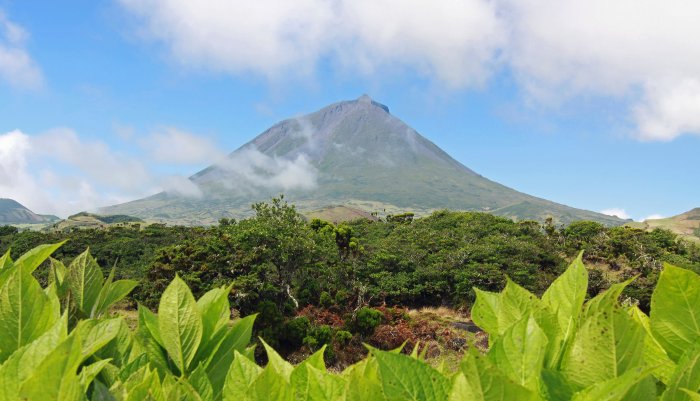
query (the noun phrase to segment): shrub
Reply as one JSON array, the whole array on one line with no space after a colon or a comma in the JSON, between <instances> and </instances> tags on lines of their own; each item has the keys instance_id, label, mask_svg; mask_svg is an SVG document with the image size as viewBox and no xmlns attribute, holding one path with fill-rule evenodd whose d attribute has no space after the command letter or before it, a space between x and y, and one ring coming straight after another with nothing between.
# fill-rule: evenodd
<instances>
[{"instance_id":1,"label":"shrub","mask_svg":"<svg viewBox=\"0 0 700 401\"><path fill-rule=\"evenodd\" d=\"M333 298L332 298L328 292L324 291L323 291L320 296L319 301L319 305L325 308L329 308L333 306L334 302Z\"/></svg>"},{"instance_id":2,"label":"shrub","mask_svg":"<svg viewBox=\"0 0 700 401\"><path fill-rule=\"evenodd\" d=\"M364 336L371 336L376 328L382 321L382 316L383 316L381 312L371 308L365 307L359 309L356 315L354 324L355 326L356 332Z\"/></svg>"},{"instance_id":3,"label":"shrub","mask_svg":"<svg viewBox=\"0 0 700 401\"><path fill-rule=\"evenodd\" d=\"M292 319L286 322L282 332L283 340L289 348L297 348L303 344L304 339L307 335L311 327L310 320L304 316L300 316Z\"/></svg>"},{"instance_id":4,"label":"shrub","mask_svg":"<svg viewBox=\"0 0 700 401\"><path fill-rule=\"evenodd\" d=\"M341 345L346 345L349 343L353 336L349 331L343 330L338 330L335 335L335 342Z\"/></svg>"}]
</instances>

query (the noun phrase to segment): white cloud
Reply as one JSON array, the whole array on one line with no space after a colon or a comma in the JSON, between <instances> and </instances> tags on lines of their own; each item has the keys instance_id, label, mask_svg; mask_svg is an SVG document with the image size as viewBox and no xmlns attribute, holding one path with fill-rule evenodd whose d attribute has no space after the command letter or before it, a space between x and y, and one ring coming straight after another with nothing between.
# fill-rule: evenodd
<instances>
[{"instance_id":1,"label":"white cloud","mask_svg":"<svg viewBox=\"0 0 700 401\"><path fill-rule=\"evenodd\" d=\"M637 127L636 134L640 139L668 140L684 133L700 133L700 121L697 116L700 109L700 54L696 41L690 39L700 36L700 3L680 0L657 1L613 0L501 0L499 9L507 10L511 40L505 52L507 61L527 90L536 96L555 97L584 95L611 96L620 99L631 99L631 117Z\"/></svg>"},{"instance_id":2,"label":"white cloud","mask_svg":"<svg viewBox=\"0 0 700 401\"><path fill-rule=\"evenodd\" d=\"M224 183L231 188L243 192L252 192L262 189L280 191L286 191L298 189L314 189L317 185L318 172L303 153L292 159L272 157L258 151L254 146L249 146L222 160L216 166L220 169L214 171L210 177L206 175L201 179L204 183L210 179L219 179L218 174L222 172L226 175Z\"/></svg>"},{"instance_id":3,"label":"white cloud","mask_svg":"<svg viewBox=\"0 0 700 401\"><path fill-rule=\"evenodd\" d=\"M661 219L665 218L665 216L658 214L652 214L642 219L641 221L650 220Z\"/></svg>"},{"instance_id":4,"label":"white cloud","mask_svg":"<svg viewBox=\"0 0 700 401\"><path fill-rule=\"evenodd\" d=\"M288 78L291 72L301 77L312 75L321 61L329 60L337 66L364 74L370 74L385 67L411 68L427 76L434 76L451 87L461 87L481 83L489 74L488 66L494 62L496 50L504 39L502 26L492 2L483 0L443 0L435 3L418 0L267 0L251 1L210 0L194 2L186 0L120 0L123 5L143 21L145 35L165 43L176 60L184 65L237 74L252 72L273 79Z\"/></svg>"},{"instance_id":5,"label":"white cloud","mask_svg":"<svg viewBox=\"0 0 700 401\"><path fill-rule=\"evenodd\" d=\"M418 0L263 0L257 1L205 0L194 2L183 0L120 0L124 7L139 18L144 36L165 44L176 60L184 65L235 74L256 74L274 79L313 75L321 63L358 73L385 76L408 69L451 88L462 88L481 84L498 69L505 68L530 98L554 104L579 96L613 98L630 104L629 121L635 126L634 135L643 140L670 140L685 133L700 134L700 53L696 38L700 36L700 2L644 0L441 0L429 2Z\"/></svg>"},{"instance_id":6,"label":"white cloud","mask_svg":"<svg viewBox=\"0 0 700 401\"><path fill-rule=\"evenodd\" d=\"M620 208L608 208L610 209L601 210L600 213L611 216L615 216L622 219L629 219L630 217L629 215L624 209Z\"/></svg>"},{"instance_id":7,"label":"white cloud","mask_svg":"<svg viewBox=\"0 0 700 401\"><path fill-rule=\"evenodd\" d=\"M203 191L193 182L189 179L181 176L167 176L161 182L161 187L167 192L189 198L203 198Z\"/></svg>"},{"instance_id":8,"label":"white cloud","mask_svg":"<svg viewBox=\"0 0 700 401\"><path fill-rule=\"evenodd\" d=\"M159 177L152 172L151 168L135 157L116 152L103 142L81 138L77 133L69 129L62 128L35 135L29 135L17 130L0 135L0 196L15 199L37 213L56 214L63 217L79 211L94 210L102 206L124 202L155 193L164 188L191 197L199 196L192 183L181 177Z\"/></svg>"},{"instance_id":9,"label":"white cloud","mask_svg":"<svg viewBox=\"0 0 700 401\"><path fill-rule=\"evenodd\" d=\"M225 152L220 149L216 145L211 139L176 129L168 126L151 134L144 139L141 144L150 155L154 159L158 162L189 165L207 163L209 164L225 156Z\"/></svg>"},{"instance_id":10,"label":"white cloud","mask_svg":"<svg viewBox=\"0 0 700 401\"><path fill-rule=\"evenodd\" d=\"M43 80L41 71L29 54L25 46L28 36L27 32L23 28L9 20L0 9L0 80L6 81L9 85L20 88L36 89L42 85Z\"/></svg>"}]
</instances>

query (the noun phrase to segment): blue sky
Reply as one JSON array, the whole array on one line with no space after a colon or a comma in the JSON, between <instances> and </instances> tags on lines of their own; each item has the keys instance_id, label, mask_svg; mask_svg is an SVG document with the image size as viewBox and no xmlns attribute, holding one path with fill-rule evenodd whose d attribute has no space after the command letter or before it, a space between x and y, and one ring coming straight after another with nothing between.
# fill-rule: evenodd
<instances>
[{"instance_id":1,"label":"blue sky","mask_svg":"<svg viewBox=\"0 0 700 401\"><path fill-rule=\"evenodd\" d=\"M0 197L13 197L38 212L64 215L147 195L176 184L222 155L237 148L281 119L311 112L330 103L368 94L461 162L484 176L521 191L576 207L598 211L620 209L631 218L674 215L700 205L700 46L688 38L699 37L700 7L680 1L580 1L444 0L433 2L395 0L223 1L147 0L46 2L0 0Z\"/></svg>"}]
</instances>

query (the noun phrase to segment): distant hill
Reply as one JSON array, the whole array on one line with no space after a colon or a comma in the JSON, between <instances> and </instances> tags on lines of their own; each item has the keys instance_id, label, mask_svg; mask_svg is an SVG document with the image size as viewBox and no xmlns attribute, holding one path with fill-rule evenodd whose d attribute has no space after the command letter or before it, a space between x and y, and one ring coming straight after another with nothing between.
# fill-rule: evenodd
<instances>
[{"instance_id":1,"label":"distant hill","mask_svg":"<svg viewBox=\"0 0 700 401\"><path fill-rule=\"evenodd\" d=\"M58 217L50 215L40 215L33 212L15 200L4 198L0 198L0 225L40 224L50 223L59 220Z\"/></svg>"},{"instance_id":2,"label":"distant hill","mask_svg":"<svg viewBox=\"0 0 700 401\"><path fill-rule=\"evenodd\" d=\"M660 219L650 219L640 223L633 223L632 226L649 230L653 230L655 228L660 228L667 229L681 236L691 240L700 242L700 208L695 208L689 211L672 217Z\"/></svg>"},{"instance_id":3,"label":"distant hill","mask_svg":"<svg viewBox=\"0 0 700 401\"><path fill-rule=\"evenodd\" d=\"M370 213L377 212L383 215L410 212L421 215L440 209L484 211L517 219L543 220L551 216L560 224L578 220L593 220L608 225L619 225L626 222L618 218L566 206L522 193L485 178L462 164L389 112L389 108L363 95L360 99L336 103L310 114L278 123L220 161L190 177L190 188L185 192L195 196L184 196L175 191L163 192L147 198L102 209L103 213L133 215L148 219L189 224L215 223L221 217L243 217L250 214L250 204L284 193L303 213L339 205Z\"/></svg>"},{"instance_id":4,"label":"distant hill","mask_svg":"<svg viewBox=\"0 0 700 401\"><path fill-rule=\"evenodd\" d=\"M136 217L125 215L101 215L85 212L81 212L68 217L67 219L57 222L50 227L50 231L68 231L72 229L105 228L117 225L124 225L139 224L145 222L141 219Z\"/></svg>"}]
</instances>

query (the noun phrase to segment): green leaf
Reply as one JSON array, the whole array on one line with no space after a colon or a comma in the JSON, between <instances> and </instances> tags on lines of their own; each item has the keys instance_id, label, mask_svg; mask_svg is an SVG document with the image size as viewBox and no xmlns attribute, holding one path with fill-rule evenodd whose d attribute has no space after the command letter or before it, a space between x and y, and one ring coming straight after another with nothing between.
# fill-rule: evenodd
<instances>
[{"instance_id":1,"label":"green leaf","mask_svg":"<svg viewBox=\"0 0 700 401\"><path fill-rule=\"evenodd\" d=\"M692 391L696 391L700 390L700 343L689 348L679 361L678 366L668 383L667 388L661 399L664 401L681 401L691 400L691 397L683 389L687 389Z\"/></svg>"},{"instance_id":2,"label":"green leaf","mask_svg":"<svg viewBox=\"0 0 700 401\"><path fill-rule=\"evenodd\" d=\"M570 381L580 386L585 387L615 378L630 370L643 366L644 344L644 329L618 306L608 302L605 306L600 308L598 312L584 321L562 359L562 370Z\"/></svg>"},{"instance_id":3,"label":"green leaf","mask_svg":"<svg viewBox=\"0 0 700 401\"><path fill-rule=\"evenodd\" d=\"M619 305L619 298L622 292L635 278L634 277L622 282L611 285L608 289L597 295L586 303L585 311L582 318L586 318L594 315L602 310L606 309L611 305Z\"/></svg>"},{"instance_id":4,"label":"green leaf","mask_svg":"<svg viewBox=\"0 0 700 401\"><path fill-rule=\"evenodd\" d=\"M49 296L44 293L36 280L31 274L21 267L12 271L4 285L0 290L0 361L4 361L12 352L38 338L50 328L59 318L59 313L55 308Z\"/></svg>"},{"instance_id":5,"label":"green leaf","mask_svg":"<svg viewBox=\"0 0 700 401\"><path fill-rule=\"evenodd\" d=\"M163 342L160 331L159 319L157 315L144 306L139 304L138 308L138 312L139 328L143 330L153 337L153 338L160 346L164 347Z\"/></svg>"},{"instance_id":6,"label":"green leaf","mask_svg":"<svg viewBox=\"0 0 700 401\"><path fill-rule=\"evenodd\" d=\"M88 249L73 260L68 269L67 279L75 305L82 312L83 316L88 317L96 304L101 290L102 290L104 279L101 269L95 260L90 254Z\"/></svg>"},{"instance_id":7,"label":"green leaf","mask_svg":"<svg viewBox=\"0 0 700 401\"><path fill-rule=\"evenodd\" d=\"M450 383L448 379L430 366L420 361L405 355L370 349L378 364L381 384L388 401L399 400L413 400L432 401L445 400L448 396L450 388Z\"/></svg>"},{"instance_id":8,"label":"green leaf","mask_svg":"<svg viewBox=\"0 0 700 401\"><path fill-rule=\"evenodd\" d=\"M1 257L0 258L0 271L5 269L8 268L13 265L13 261L10 255L10 249L8 249L5 254Z\"/></svg>"},{"instance_id":9,"label":"green leaf","mask_svg":"<svg viewBox=\"0 0 700 401\"><path fill-rule=\"evenodd\" d=\"M230 316L228 297L231 287L222 287L213 289L204 294L197 302L198 307L202 316L203 326L203 337L204 341L208 341L218 329L224 326L228 323Z\"/></svg>"},{"instance_id":10,"label":"green leaf","mask_svg":"<svg viewBox=\"0 0 700 401\"><path fill-rule=\"evenodd\" d=\"M641 382L648 377L648 372L638 369L631 369L620 376L604 381L598 382L592 385L578 393L572 398L572 401L622 401L634 386ZM638 400L642 401L643 399Z\"/></svg>"},{"instance_id":11,"label":"green leaf","mask_svg":"<svg viewBox=\"0 0 700 401\"><path fill-rule=\"evenodd\" d=\"M223 394L223 401L241 401L250 399L247 394L249 389L261 373L264 370L236 350L234 360L227 374L223 391L218 394Z\"/></svg>"},{"instance_id":12,"label":"green leaf","mask_svg":"<svg viewBox=\"0 0 700 401\"><path fill-rule=\"evenodd\" d=\"M453 378L453 386L449 395L449 401L508 401L513 400L524 401L533 400L535 394L526 388L514 382L500 372L472 348L468 352L467 356L460 367L460 372Z\"/></svg>"},{"instance_id":13,"label":"green leaf","mask_svg":"<svg viewBox=\"0 0 700 401\"><path fill-rule=\"evenodd\" d=\"M637 306L630 309L630 315L644 328L646 335L644 339L644 353L645 367L651 369L655 377L656 377L664 383L668 383L676 368L676 363L671 360L666 352L653 336L651 332L649 317L644 314Z\"/></svg>"},{"instance_id":14,"label":"green leaf","mask_svg":"<svg viewBox=\"0 0 700 401\"><path fill-rule=\"evenodd\" d=\"M14 263L14 267L21 267L26 273L31 273L47 259L48 259L50 255L63 245L65 241L59 243L40 245L27 252L18 258Z\"/></svg>"},{"instance_id":15,"label":"green leaf","mask_svg":"<svg viewBox=\"0 0 700 401\"><path fill-rule=\"evenodd\" d=\"M378 366L375 358L371 356L351 366L344 371L342 376L346 378L346 401L365 401L384 400L383 392L381 383L379 379Z\"/></svg>"},{"instance_id":16,"label":"green leaf","mask_svg":"<svg viewBox=\"0 0 700 401\"><path fill-rule=\"evenodd\" d=\"M99 294L97 301L91 311L90 317L99 317L108 311L110 307L128 295L138 284L138 282L133 280L120 280L115 282L113 281L115 269L113 267Z\"/></svg>"},{"instance_id":17,"label":"green leaf","mask_svg":"<svg viewBox=\"0 0 700 401\"><path fill-rule=\"evenodd\" d=\"M577 328L585 299L588 285L588 273L582 261L582 254L581 252L565 272L553 282L543 295L542 300L547 307L556 314L559 328L561 331L558 339L561 343L565 343L570 339ZM561 351L560 347L550 364L553 366L558 366Z\"/></svg>"},{"instance_id":18,"label":"green leaf","mask_svg":"<svg viewBox=\"0 0 700 401\"><path fill-rule=\"evenodd\" d=\"M507 376L515 382L533 391L538 391L540 373L543 367L547 338L532 317L528 317L512 326L500 337L496 340L488 354L489 359Z\"/></svg>"},{"instance_id":19,"label":"green leaf","mask_svg":"<svg viewBox=\"0 0 700 401\"><path fill-rule=\"evenodd\" d=\"M110 363L110 360L100 360L96 362L89 365L83 367L79 375L79 380L83 388L83 392L87 392L88 388L93 381L96 377L102 370L106 366Z\"/></svg>"},{"instance_id":20,"label":"green leaf","mask_svg":"<svg viewBox=\"0 0 700 401\"><path fill-rule=\"evenodd\" d=\"M164 292L161 298L158 314L159 327L164 347L177 366L183 374L187 372L190 364L194 357L201 341L203 328L202 319L193 296L189 288L177 275Z\"/></svg>"},{"instance_id":21,"label":"green leaf","mask_svg":"<svg viewBox=\"0 0 700 401\"><path fill-rule=\"evenodd\" d=\"M58 400L79 400L82 393L82 388L76 373L81 360L81 340L78 332L74 332L48 355L37 367L26 381L20 386L20 399L31 401Z\"/></svg>"},{"instance_id":22,"label":"green leaf","mask_svg":"<svg viewBox=\"0 0 700 401\"><path fill-rule=\"evenodd\" d=\"M74 331L81 330L81 336L82 340L81 349L81 356L83 360L92 355L106 345L116 337L119 332L122 322L122 318L116 318L99 321L95 320L84 320L79 322Z\"/></svg>"},{"instance_id":23,"label":"green leaf","mask_svg":"<svg viewBox=\"0 0 700 401\"><path fill-rule=\"evenodd\" d=\"M700 401L700 393L691 391L683 388L681 391L685 392L689 398L688 399L692 401Z\"/></svg>"},{"instance_id":24,"label":"green leaf","mask_svg":"<svg viewBox=\"0 0 700 401\"><path fill-rule=\"evenodd\" d=\"M226 375L234 359L235 352L244 353L247 345L249 344L256 315L252 315L235 321L231 328L227 331L225 336L215 349L207 355L209 358L205 364L206 371L215 393L219 392L223 386L226 378Z\"/></svg>"},{"instance_id":25,"label":"green leaf","mask_svg":"<svg viewBox=\"0 0 700 401\"><path fill-rule=\"evenodd\" d=\"M651 303L650 325L653 335L666 351L672 360L678 361L686 350L700 339L700 277L696 273L667 264L665 264L653 293Z\"/></svg>"},{"instance_id":26,"label":"green leaf","mask_svg":"<svg viewBox=\"0 0 700 401\"><path fill-rule=\"evenodd\" d=\"M196 391L203 401L210 401L214 400L214 391L203 367L200 365L193 371L189 379L189 382Z\"/></svg>"}]
</instances>

